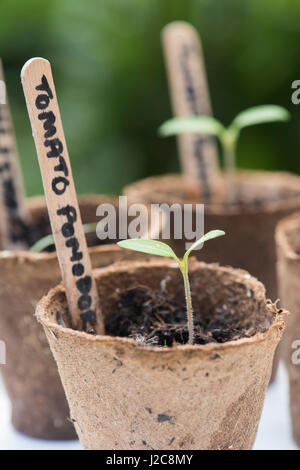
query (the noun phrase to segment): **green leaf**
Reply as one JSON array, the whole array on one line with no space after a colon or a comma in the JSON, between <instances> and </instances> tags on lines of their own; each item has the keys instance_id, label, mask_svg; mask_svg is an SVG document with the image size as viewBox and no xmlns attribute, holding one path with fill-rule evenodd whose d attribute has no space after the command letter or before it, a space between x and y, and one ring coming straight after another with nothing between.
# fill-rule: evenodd
<instances>
[{"instance_id":1,"label":"green leaf","mask_svg":"<svg viewBox=\"0 0 300 470\"><path fill-rule=\"evenodd\" d=\"M173 250L166 244L159 241L144 239L127 239L129 240L124 240L117 243L121 247L135 251L142 252L147 254L154 255L171 258L175 259L180 264L179 260Z\"/></svg>"},{"instance_id":2,"label":"green leaf","mask_svg":"<svg viewBox=\"0 0 300 470\"><path fill-rule=\"evenodd\" d=\"M161 125L158 131L160 135L164 137L186 133L200 133L218 136L224 131L224 126L218 121L212 117L208 116L191 116L193 117L181 118L174 118L167 121Z\"/></svg>"},{"instance_id":3,"label":"green leaf","mask_svg":"<svg viewBox=\"0 0 300 470\"><path fill-rule=\"evenodd\" d=\"M209 232L203 236L193 244L185 254L184 257L186 259L192 251L200 245L211 239L226 235L225 234L225 232L221 230L214 230Z\"/></svg>"},{"instance_id":4,"label":"green leaf","mask_svg":"<svg viewBox=\"0 0 300 470\"><path fill-rule=\"evenodd\" d=\"M286 121L290 119L290 114L287 110L280 106L272 105L264 105L250 108L238 114L231 124L230 128L234 127L235 128L241 129L247 126L249 126L268 122L281 121Z\"/></svg>"},{"instance_id":5,"label":"green leaf","mask_svg":"<svg viewBox=\"0 0 300 470\"><path fill-rule=\"evenodd\" d=\"M50 235L45 236L36 242L29 250L31 252L41 252L50 246L54 245L54 238L52 234L48 234Z\"/></svg>"},{"instance_id":6,"label":"green leaf","mask_svg":"<svg viewBox=\"0 0 300 470\"><path fill-rule=\"evenodd\" d=\"M41 252L48 248L50 246L54 245L55 243L54 238L52 234L50 234L45 236L39 240L31 247L29 251L32 252ZM91 233L96 231L97 223L89 223L91 224L87 224L83 225L83 229L85 234Z\"/></svg>"}]
</instances>

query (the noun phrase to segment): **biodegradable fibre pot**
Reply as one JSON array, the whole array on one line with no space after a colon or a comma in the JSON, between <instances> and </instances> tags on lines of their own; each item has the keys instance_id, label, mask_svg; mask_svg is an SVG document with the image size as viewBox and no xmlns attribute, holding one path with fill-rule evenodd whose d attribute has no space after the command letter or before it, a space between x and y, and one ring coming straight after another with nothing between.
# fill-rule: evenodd
<instances>
[{"instance_id":1,"label":"biodegradable fibre pot","mask_svg":"<svg viewBox=\"0 0 300 470\"><path fill-rule=\"evenodd\" d=\"M282 220L278 225L276 231L276 238L278 258L277 266L278 272L279 287L282 301L288 308L291 313L288 318L287 323L287 327L282 344L282 350L289 377L290 391L290 405L293 429L293 434L296 442L300 447L300 288L300 211Z\"/></svg>"},{"instance_id":2,"label":"biodegradable fibre pot","mask_svg":"<svg viewBox=\"0 0 300 470\"><path fill-rule=\"evenodd\" d=\"M253 446L260 418L267 385L270 377L274 351L281 337L284 326L283 314L266 299L264 286L245 271L190 260L190 277L195 315L211 316L225 306L236 318L240 328L254 328L253 336L224 343L211 343L204 345L178 345L171 347L161 347L141 344L131 338L107 336L94 336L68 328L69 318L64 288L61 284L39 302L37 309L37 318L43 325L56 361L69 404L72 418L84 449L165 449L249 449ZM117 292L142 285L157 291L163 289L168 299L185 304L182 277L176 265L169 260L144 262L125 262L94 271L106 325L118 307ZM64 324L59 321L62 316Z\"/></svg>"},{"instance_id":3,"label":"biodegradable fibre pot","mask_svg":"<svg viewBox=\"0 0 300 470\"><path fill-rule=\"evenodd\" d=\"M0 256L1 275L0 280L0 339L6 343L6 365L1 365L1 371L12 405L12 423L15 428L25 434L37 438L61 440L75 438L76 434L69 418L69 410L58 372L42 328L36 321L34 313L37 302L49 289L59 283L61 279L56 253L35 253L27 251L17 252L1 251ZM140 259L140 254L121 249L115 244L89 247L93 267L100 267L124 259ZM99 221L96 215L96 207L101 203L110 203L117 207L117 199L108 196L90 195L79 198L81 212L84 223ZM29 204L33 225L39 226L45 224L50 232L46 206L43 197L37 197L30 200Z\"/></svg>"},{"instance_id":4,"label":"biodegradable fibre pot","mask_svg":"<svg viewBox=\"0 0 300 470\"><path fill-rule=\"evenodd\" d=\"M237 198L239 203L229 206L220 202L215 204L205 204L205 232L215 229L222 229L227 233L221 243L217 240L211 240L209 244L205 245L205 249L192 252L195 256L206 262L218 262L222 265L228 265L246 270L256 277L265 285L268 297L275 301L278 296L276 270L276 252L274 236L276 223L283 217L300 208L300 177L292 174L280 172L250 171L237 171ZM197 184L180 175L168 175L148 178L126 187L124 193L133 201L152 203L187 203L201 203ZM185 250L185 240L171 240L176 253L182 256ZM214 199L222 201L224 192L224 181L220 185L220 194Z\"/></svg>"}]
</instances>

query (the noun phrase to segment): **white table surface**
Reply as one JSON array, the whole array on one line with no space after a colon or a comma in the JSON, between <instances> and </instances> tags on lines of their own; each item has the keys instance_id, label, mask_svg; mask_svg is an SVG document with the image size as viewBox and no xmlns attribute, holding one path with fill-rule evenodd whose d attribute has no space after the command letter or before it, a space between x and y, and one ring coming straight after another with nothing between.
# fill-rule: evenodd
<instances>
[{"instance_id":1,"label":"white table surface","mask_svg":"<svg viewBox=\"0 0 300 470\"><path fill-rule=\"evenodd\" d=\"M290 419L289 414L288 383L286 373L283 365L281 363L278 376L275 383L269 387L264 406L262 417L256 442L254 448L256 450L299 450L294 442L292 438ZM66 442L44 441L25 437L13 429L10 423L10 405L0 378L0 450L80 450L80 444L76 441Z\"/></svg>"}]
</instances>

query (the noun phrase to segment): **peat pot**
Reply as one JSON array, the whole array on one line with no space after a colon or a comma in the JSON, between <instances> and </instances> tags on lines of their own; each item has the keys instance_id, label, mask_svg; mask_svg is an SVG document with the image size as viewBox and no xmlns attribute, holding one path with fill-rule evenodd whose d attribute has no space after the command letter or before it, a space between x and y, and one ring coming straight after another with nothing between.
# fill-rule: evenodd
<instances>
[{"instance_id":1,"label":"peat pot","mask_svg":"<svg viewBox=\"0 0 300 470\"><path fill-rule=\"evenodd\" d=\"M284 219L278 224L276 232L276 238L278 254L278 276L280 292L282 301L288 308L291 314L288 318L287 325L287 329L284 335L284 340L282 346L283 355L289 376L290 390L290 405L293 429L293 434L296 442L300 447L300 288L300 213L298 212Z\"/></svg>"},{"instance_id":2,"label":"peat pot","mask_svg":"<svg viewBox=\"0 0 300 470\"><path fill-rule=\"evenodd\" d=\"M62 440L75 438L76 434L72 424L69 420L69 412L67 403L54 360L53 359L43 330L34 317L34 312L37 302L48 290L59 282L61 277L55 252L36 253L28 251L12 252L0 251L0 339L6 343L6 365L0 366L5 385L12 404L12 423L17 430L25 434L36 438ZM102 245L89 248L93 266L98 268L123 259L132 259L133 252L122 250L116 245ZM90 195L80 197L80 208L84 223L100 220L96 216L96 207L101 203L109 203L117 205L117 199L106 196ZM50 232L46 206L43 198L39 197L30 199L29 204L33 224L46 233Z\"/></svg>"},{"instance_id":3,"label":"peat pot","mask_svg":"<svg viewBox=\"0 0 300 470\"><path fill-rule=\"evenodd\" d=\"M270 378L274 352L284 328L283 312L266 299L264 286L245 271L190 260L190 276L195 318L208 320L225 308L230 318L234 316L237 330L250 332L245 337L223 343L210 343L203 345L178 344L170 347L161 347L142 343L131 338L111 336L95 336L68 328L70 323L64 288L60 284L38 303L37 318L42 323L55 358L70 407L71 416L84 449L156 449L251 449L255 440L267 386ZM111 327L112 317L119 309L118 294L141 285L158 292L163 291L169 301L185 306L182 278L178 268L168 260L155 260L147 262L125 262L94 271L107 330Z\"/></svg>"},{"instance_id":4,"label":"peat pot","mask_svg":"<svg viewBox=\"0 0 300 470\"><path fill-rule=\"evenodd\" d=\"M209 263L214 262L239 268L245 269L260 280L266 287L267 297L274 301L279 297L276 272L276 251L274 235L277 222L294 211L300 209L300 177L286 172L275 172L242 170L236 172L237 204L227 205L223 203L225 187L224 181L220 180L219 194L214 195L214 201L220 201L213 204L205 204L205 232L215 229L225 230L226 235L220 244L217 240L212 240L206 245L204 249L192 253L200 259ZM124 193L131 199L138 202L178 204L201 202L197 184L180 175L169 175L148 178L129 185L125 188ZM171 245L177 254L182 255L185 250L185 240L171 240ZM279 360L279 351L275 354L273 373L271 378L272 382L275 377Z\"/></svg>"}]
</instances>

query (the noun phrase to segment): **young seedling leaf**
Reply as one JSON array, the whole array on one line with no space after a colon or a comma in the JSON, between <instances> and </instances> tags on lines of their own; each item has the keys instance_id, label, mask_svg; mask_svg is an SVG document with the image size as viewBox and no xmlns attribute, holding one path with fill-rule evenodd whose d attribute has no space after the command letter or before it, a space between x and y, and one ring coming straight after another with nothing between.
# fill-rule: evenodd
<instances>
[{"instance_id":1,"label":"young seedling leaf","mask_svg":"<svg viewBox=\"0 0 300 470\"><path fill-rule=\"evenodd\" d=\"M135 251L142 252L147 254L160 256L165 257L172 258L179 262L178 258L172 249L166 244L159 241L144 239L127 239L129 240L124 240L117 243L121 247Z\"/></svg>"},{"instance_id":2,"label":"young seedling leaf","mask_svg":"<svg viewBox=\"0 0 300 470\"><path fill-rule=\"evenodd\" d=\"M55 244L55 242L53 234L50 234L45 236L40 239L33 245L31 247L29 251L38 253L43 251L49 247ZM95 232L98 224L96 223L89 223L91 224L87 224L83 225L83 230L85 234L87 234Z\"/></svg>"},{"instance_id":3,"label":"young seedling leaf","mask_svg":"<svg viewBox=\"0 0 300 470\"><path fill-rule=\"evenodd\" d=\"M159 134L163 137L188 133L201 133L213 135L219 139L223 153L224 165L226 173L226 187L227 185L226 196L227 202L231 204L236 198L235 172L236 152L237 142L242 128L253 125L277 121L287 121L290 117L290 113L285 109L276 105L264 105L250 108L238 114L229 127L225 128L219 121L209 116L195 116L187 118L177 118L171 119L162 124L159 129Z\"/></svg>"},{"instance_id":4,"label":"young seedling leaf","mask_svg":"<svg viewBox=\"0 0 300 470\"><path fill-rule=\"evenodd\" d=\"M234 127L240 129L245 128L243 127L259 124L270 122L279 121L288 121L290 118L290 114L287 110L280 106L274 105L264 105L250 108L239 113L233 121L230 127Z\"/></svg>"},{"instance_id":5,"label":"young seedling leaf","mask_svg":"<svg viewBox=\"0 0 300 470\"><path fill-rule=\"evenodd\" d=\"M176 261L183 277L185 293L189 336L189 344L193 344L193 333L194 329L193 318L193 310L191 292L188 273L188 257L191 251L201 244L209 240L226 234L221 230L213 230L204 235L201 239L197 240L185 254L182 260L179 259L173 251L167 244L157 241L145 239L131 239L118 242L118 245L124 248L130 249L135 251L142 252L149 254L172 258Z\"/></svg>"},{"instance_id":6,"label":"young seedling leaf","mask_svg":"<svg viewBox=\"0 0 300 470\"><path fill-rule=\"evenodd\" d=\"M40 239L30 247L29 251L38 253L42 252L49 247L55 244L54 238L52 234L50 234L45 236Z\"/></svg>"},{"instance_id":7,"label":"young seedling leaf","mask_svg":"<svg viewBox=\"0 0 300 470\"><path fill-rule=\"evenodd\" d=\"M186 118L174 118L167 121L160 126L158 131L161 136L165 137L179 134L184 133L202 133L217 136L221 135L224 130L224 126L217 120L212 117L208 116L193 116Z\"/></svg>"},{"instance_id":8,"label":"young seedling leaf","mask_svg":"<svg viewBox=\"0 0 300 470\"><path fill-rule=\"evenodd\" d=\"M184 256L184 257L186 260L190 253L200 245L211 239L226 235L225 234L225 232L221 230L214 230L209 232L203 236L192 245L187 251Z\"/></svg>"}]
</instances>

